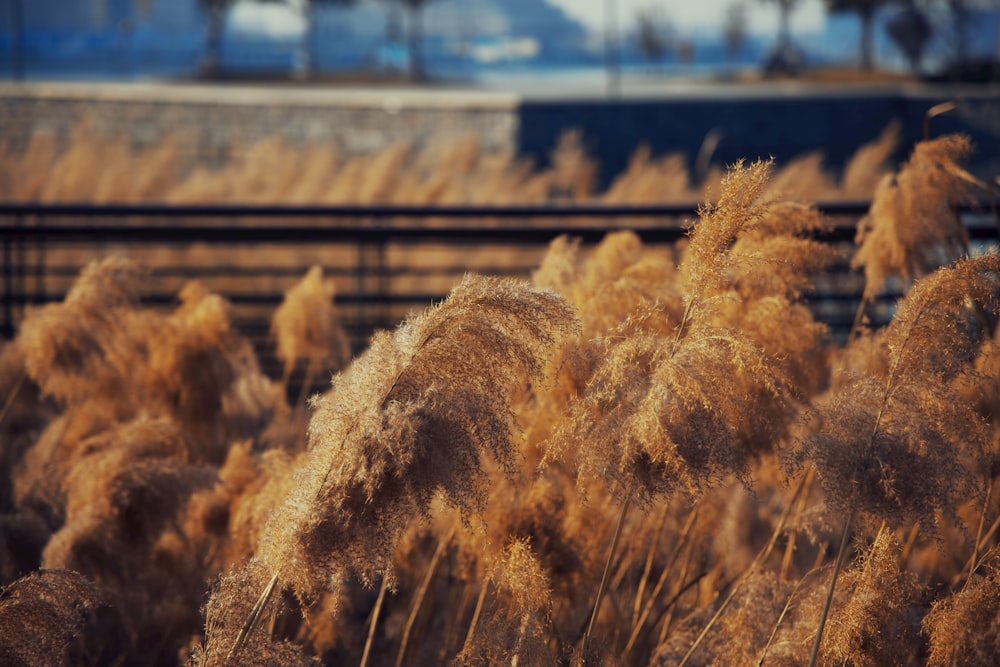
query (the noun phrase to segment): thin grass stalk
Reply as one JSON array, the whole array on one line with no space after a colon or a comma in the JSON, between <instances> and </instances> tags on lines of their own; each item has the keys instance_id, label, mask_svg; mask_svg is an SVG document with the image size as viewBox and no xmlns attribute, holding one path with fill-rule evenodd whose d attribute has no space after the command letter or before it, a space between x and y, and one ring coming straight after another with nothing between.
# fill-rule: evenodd
<instances>
[{"instance_id":1,"label":"thin grass stalk","mask_svg":"<svg viewBox=\"0 0 1000 667\"><path fill-rule=\"evenodd\" d=\"M911 527L908 533L907 538L902 548L900 556L900 563L905 563L908 559L914 547L920 531L920 524L918 520Z\"/></svg>"},{"instance_id":2,"label":"thin grass stalk","mask_svg":"<svg viewBox=\"0 0 1000 667\"><path fill-rule=\"evenodd\" d=\"M825 626L834 595L836 582L842 569L850 536L850 531L854 515L853 507L846 520L842 534L837 558L825 601L809 660L808 667L815 667L817 660Z\"/></svg>"},{"instance_id":3,"label":"thin grass stalk","mask_svg":"<svg viewBox=\"0 0 1000 667\"><path fill-rule=\"evenodd\" d=\"M462 653L466 652L471 649L471 645L482 609L483 609L490 582L488 577L481 587L466 636L463 644Z\"/></svg>"},{"instance_id":4,"label":"thin grass stalk","mask_svg":"<svg viewBox=\"0 0 1000 667\"><path fill-rule=\"evenodd\" d=\"M380 587L380 591L371 614L371 619L359 667L366 667L371 652L377 624L379 619L382 606L385 598L387 587L384 581Z\"/></svg>"},{"instance_id":5,"label":"thin grass stalk","mask_svg":"<svg viewBox=\"0 0 1000 667\"><path fill-rule=\"evenodd\" d=\"M782 561L780 573L780 578L783 580L787 579L792 563L797 542L797 532L793 529L789 535ZM808 501L809 492L815 479L815 468L810 467L806 474L809 478L799 500L799 512L803 511L805 505Z\"/></svg>"},{"instance_id":6,"label":"thin grass stalk","mask_svg":"<svg viewBox=\"0 0 1000 667\"><path fill-rule=\"evenodd\" d=\"M592 614L581 643L581 655L586 656L586 648L593 630L607 586L614 557L616 552L631 499L631 492L624 500L617 522L614 534L597 594Z\"/></svg>"},{"instance_id":7,"label":"thin grass stalk","mask_svg":"<svg viewBox=\"0 0 1000 667\"><path fill-rule=\"evenodd\" d=\"M691 646L681 661L679 667L683 667L726 609L749 575L769 557L788 519L797 503L799 495L805 487L807 480L811 479L810 469L799 481L788 504L774 529L768 542L744 571L738 575L722 603Z\"/></svg>"},{"instance_id":8,"label":"thin grass stalk","mask_svg":"<svg viewBox=\"0 0 1000 667\"><path fill-rule=\"evenodd\" d=\"M278 578L278 574L274 574L266 586L252 609L250 614L227 655L226 662L230 661L233 657L237 655L243 644L252 633L258 624L263 612L274 592Z\"/></svg>"},{"instance_id":9,"label":"thin grass stalk","mask_svg":"<svg viewBox=\"0 0 1000 667\"><path fill-rule=\"evenodd\" d=\"M998 547L995 545L989 549L982 553L980 557L979 562L976 568L977 569L985 563L997 553Z\"/></svg>"},{"instance_id":10,"label":"thin grass stalk","mask_svg":"<svg viewBox=\"0 0 1000 667\"><path fill-rule=\"evenodd\" d=\"M511 667L518 667L520 658L520 654L519 652L523 644L525 633L526 635L528 624L528 615L523 616L519 627L518 640L514 653L511 659Z\"/></svg>"},{"instance_id":11,"label":"thin grass stalk","mask_svg":"<svg viewBox=\"0 0 1000 667\"><path fill-rule=\"evenodd\" d=\"M661 618L656 620L660 625L660 630L657 641L657 646L664 643L673 623L674 615L674 607L669 605L661 614ZM678 578L681 583L685 581L691 568L694 552L695 540L688 540L686 547L686 553ZM679 599L684 588L680 587L673 599ZM706 570L695 579L699 580L707 574Z\"/></svg>"},{"instance_id":12,"label":"thin grass stalk","mask_svg":"<svg viewBox=\"0 0 1000 667\"><path fill-rule=\"evenodd\" d=\"M637 590L633 608L632 626L634 627L642 610L642 605L645 589L651 573L652 565L657 548L660 536L664 527L667 514L667 504L662 504L654 535L649 547L643 573Z\"/></svg>"},{"instance_id":13,"label":"thin grass stalk","mask_svg":"<svg viewBox=\"0 0 1000 667\"><path fill-rule=\"evenodd\" d=\"M805 580L812 574L819 570L812 570L804 575L796 584L789 596L773 628L765 645L761 650L760 656L756 664L757 667L762 667L766 658L767 653L773 641L782 622L790 609L795 596Z\"/></svg>"},{"instance_id":14,"label":"thin grass stalk","mask_svg":"<svg viewBox=\"0 0 1000 667\"><path fill-rule=\"evenodd\" d=\"M413 627L439 563L454 534L454 528L446 538L438 542L437 547L428 566L416 595L405 626L400 647L396 659L395 666L400 667L405 657Z\"/></svg>"},{"instance_id":15,"label":"thin grass stalk","mask_svg":"<svg viewBox=\"0 0 1000 667\"><path fill-rule=\"evenodd\" d=\"M2 425L6 417L22 387L27 378L27 370L22 370L17 380L8 395L0 412L0 425Z\"/></svg>"},{"instance_id":16,"label":"thin grass stalk","mask_svg":"<svg viewBox=\"0 0 1000 667\"><path fill-rule=\"evenodd\" d=\"M848 342L854 342L860 333L861 328L869 302L869 298L865 295L862 296L857 309L848 335Z\"/></svg>"},{"instance_id":17,"label":"thin grass stalk","mask_svg":"<svg viewBox=\"0 0 1000 667\"><path fill-rule=\"evenodd\" d=\"M632 564L637 558L638 551L634 546L632 540L627 540L622 546L619 552L619 555L614 566L612 575L608 583L609 588L617 590L621 590L625 579L630 573Z\"/></svg>"},{"instance_id":18,"label":"thin grass stalk","mask_svg":"<svg viewBox=\"0 0 1000 667\"><path fill-rule=\"evenodd\" d=\"M729 583L730 587L726 597L692 644L682 659L678 667L684 667L695 651L724 612L740 587L745 579L745 575L752 570L749 568L738 577Z\"/></svg>"},{"instance_id":19,"label":"thin grass stalk","mask_svg":"<svg viewBox=\"0 0 1000 667\"><path fill-rule=\"evenodd\" d=\"M958 100L949 100L933 106L925 112L923 123L923 140L927 142L930 138L930 122L932 118L952 111L958 108L959 104Z\"/></svg>"},{"instance_id":20,"label":"thin grass stalk","mask_svg":"<svg viewBox=\"0 0 1000 667\"><path fill-rule=\"evenodd\" d=\"M1000 526L1000 516L998 516L991 525L990 528L979 542L977 551L981 552L986 543L991 539ZM962 569L965 570L970 569L972 563L974 563L971 555Z\"/></svg>"},{"instance_id":21,"label":"thin grass stalk","mask_svg":"<svg viewBox=\"0 0 1000 667\"><path fill-rule=\"evenodd\" d=\"M672 341L669 356L669 358L673 358L686 326L690 317L692 306L694 299L693 298L687 300L680 324L677 327L674 338Z\"/></svg>"},{"instance_id":22,"label":"thin grass stalk","mask_svg":"<svg viewBox=\"0 0 1000 667\"><path fill-rule=\"evenodd\" d=\"M666 614L668 610L672 610L674 606L683 595L690 590L709 574L709 570L705 569L700 572L685 583L672 595L667 599L659 613L659 616L652 625L654 627L662 618ZM662 643L665 637L665 633L658 642Z\"/></svg>"},{"instance_id":23,"label":"thin grass stalk","mask_svg":"<svg viewBox=\"0 0 1000 667\"><path fill-rule=\"evenodd\" d=\"M970 560L967 578L962 588L963 592L971 580L975 571L978 566L979 550L979 545L985 525L986 516L991 502L995 478L991 478L987 487L987 491L982 510L979 517L977 532L973 546L973 551Z\"/></svg>"},{"instance_id":24,"label":"thin grass stalk","mask_svg":"<svg viewBox=\"0 0 1000 667\"><path fill-rule=\"evenodd\" d=\"M314 359L310 358L307 363L305 374L300 390L299 395L294 408L294 415L293 420L296 420L305 408L311 387L318 369L317 363Z\"/></svg>"},{"instance_id":25,"label":"thin grass stalk","mask_svg":"<svg viewBox=\"0 0 1000 667\"><path fill-rule=\"evenodd\" d=\"M790 571L796 547L797 537L797 532L793 529L789 535L782 559L781 569L780 567L779 577L783 580L787 579L788 572Z\"/></svg>"},{"instance_id":26,"label":"thin grass stalk","mask_svg":"<svg viewBox=\"0 0 1000 667\"><path fill-rule=\"evenodd\" d=\"M474 596L472 584L467 583L461 586L461 593L452 594L447 608L454 609L454 613L448 614L439 655L439 661L445 662L450 650L455 646L465 617ZM457 597L457 605L454 603Z\"/></svg>"},{"instance_id":27,"label":"thin grass stalk","mask_svg":"<svg viewBox=\"0 0 1000 667\"><path fill-rule=\"evenodd\" d=\"M661 574L651 595L638 619L634 619L627 644L623 652L623 656L628 656L635 644L641 631L644 626L663 587L666 583L687 540L700 506L696 506L689 514L675 544L674 548L667 565Z\"/></svg>"}]
</instances>

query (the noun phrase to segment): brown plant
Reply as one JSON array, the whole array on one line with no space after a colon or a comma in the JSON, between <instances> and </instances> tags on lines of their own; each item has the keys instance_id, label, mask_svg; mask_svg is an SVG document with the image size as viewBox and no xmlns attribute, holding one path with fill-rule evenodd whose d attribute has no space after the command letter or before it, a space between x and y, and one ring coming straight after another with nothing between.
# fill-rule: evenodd
<instances>
[{"instance_id":1,"label":"brown plant","mask_svg":"<svg viewBox=\"0 0 1000 667\"><path fill-rule=\"evenodd\" d=\"M1000 575L993 560L984 576L978 576L965 588L936 600L923 621L923 629L929 638L930 648L927 664L932 666L951 667L965 666L974 667L994 664L1000 648Z\"/></svg>"},{"instance_id":2,"label":"brown plant","mask_svg":"<svg viewBox=\"0 0 1000 667\"><path fill-rule=\"evenodd\" d=\"M117 611L107 603L99 589L82 574L66 570L42 570L18 580L5 588L0 596L0 662L6 665L50 665L54 667L97 666L118 662L128 655L129 644L120 626L121 619Z\"/></svg>"},{"instance_id":3,"label":"brown plant","mask_svg":"<svg viewBox=\"0 0 1000 667\"><path fill-rule=\"evenodd\" d=\"M515 395L543 376L545 357L558 340L576 327L572 312L562 298L517 282L468 276L443 303L405 322L393 333L377 333L367 351L334 379L332 390L313 401L315 412L310 425L310 447L294 474L294 487L264 529L255 559L273 578L305 600L314 600L351 572L370 583L379 574L391 581L393 549L412 520L426 516L431 501L438 493L467 513L481 509L485 501L488 479L481 459L490 455L510 475L517 467L511 403ZM226 638L238 647L246 637ZM225 587L217 594L230 595Z\"/></svg>"},{"instance_id":4,"label":"brown plant","mask_svg":"<svg viewBox=\"0 0 1000 667\"><path fill-rule=\"evenodd\" d=\"M887 278L895 276L909 282L958 259L969 251L967 234L955 210L956 205L970 201L975 181L962 166L974 148L968 138L960 135L950 135L918 143L908 161L894 174L886 174L879 183L868 215L858 225L857 242L859 246L852 263L852 267L864 269L866 281L864 298L869 301L882 291Z\"/></svg>"}]
</instances>

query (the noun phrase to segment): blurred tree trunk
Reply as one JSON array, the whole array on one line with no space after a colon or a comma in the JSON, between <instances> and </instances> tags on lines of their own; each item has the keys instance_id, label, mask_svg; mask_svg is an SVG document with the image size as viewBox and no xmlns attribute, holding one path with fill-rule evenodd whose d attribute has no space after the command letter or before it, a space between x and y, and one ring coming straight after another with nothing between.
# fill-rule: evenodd
<instances>
[{"instance_id":1,"label":"blurred tree trunk","mask_svg":"<svg viewBox=\"0 0 1000 667\"><path fill-rule=\"evenodd\" d=\"M791 35L790 20L791 10L796 0L779 0L779 31L778 42L783 47L791 45Z\"/></svg>"},{"instance_id":2,"label":"blurred tree trunk","mask_svg":"<svg viewBox=\"0 0 1000 667\"><path fill-rule=\"evenodd\" d=\"M427 0L403 0L409 10L409 25L408 38L409 60L409 76L412 81L422 81L426 75L421 50L422 32L422 12Z\"/></svg>"},{"instance_id":3,"label":"blurred tree trunk","mask_svg":"<svg viewBox=\"0 0 1000 667\"><path fill-rule=\"evenodd\" d=\"M202 69L203 73L209 76L215 76L219 74L221 67L221 48L223 24L223 16L224 14L222 9L213 9L209 10L205 52L202 65Z\"/></svg>"},{"instance_id":4,"label":"blurred tree trunk","mask_svg":"<svg viewBox=\"0 0 1000 667\"><path fill-rule=\"evenodd\" d=\"M791 13L800 0L760 0L761 2L774 4L778 5L779 15L778 48L783 49L791 46L791 36L790 19Z\"/></svg>"},{"instance_id":5,"label":"blurred tree trunk","mask_svg":"<svg viewBox=\"0 0 1000 667\"><path fill-rule=\"evenodd\" d=\"M859 67L867 72L874 69L875 60L874 53L874 31L875 17L879 9L897 0L824 0L829 13L857 13L861 26L861 32L859 44Z\"/></svg>"},{"instance_id":6,"label":"blurred tree trunk","mask_svg":"<svg viewBox=\"0 0 1000 667\"><path fill-rule=\"evenodd\" d=\"M967 0L948 0L948 5L952 20L952 28L954 33L955 47L955 63L960 70L966 63L968 59L968 52L967 43L970 14L969 8Z\"/></svg>"},{"instance_id":7,"label":"blurred tree trunk","mask_svg":"<svg viewBox=\"0 0 1000 667\"><path fill-rule=\"evenodd\" d=\"M907 59L911 70L914 74L919 74L924 51L932 35L933 28L927 16L913 4L909 4L903 11L890 19L886 26L887 33Z\"/></svg>"},{"instance_id":8,"label":"blurred tree trunk","mask_svg":"<svg viewBox=\"0 0 1000 667\"><path fill-rule=\"evenodd\" d=\"M724 29L724 39L727 59L734 62L747 41L747 21L746 6L738 2L727 7Z\"/></svg>"},{"instance_id":9,"label":"blurred tree trunk","mask_svg":"<svg viewBox=\"0 0 1000 667\"><path fill-rule=\"evenodd\" d=\"M11 44L12 68L12 77L16 80L23 80L25 76L25 40L24 36L25 28L24 24L23 5L24 0L11 0L10 7L13 32L13 39Z\"/></svg>"},{"instance_id":10,"label":"blurred tree trunk","mask_svg":"<svg viewBox=\"0 0 1000 667\"><path fill-rule=\"evenodd\" d=\"M859 13L861 21L860 64L861 68L866 71L872 71L874 67L874 4L868 4L863 7Z\"/></svg>"},{"instance_id":11,"label":"blurred tree trunk","mask_svg":"<svg viewBox=\"0 0 1000 667\"><path fill-rule=\"evenodd\" d=\"M221 65L221 46L225 15L235 0L198 0L199 6L205 14L208 21L206 39L205 50L201 65L202 75L213 77L219 74Z\"/></svg>"}]
</instances>

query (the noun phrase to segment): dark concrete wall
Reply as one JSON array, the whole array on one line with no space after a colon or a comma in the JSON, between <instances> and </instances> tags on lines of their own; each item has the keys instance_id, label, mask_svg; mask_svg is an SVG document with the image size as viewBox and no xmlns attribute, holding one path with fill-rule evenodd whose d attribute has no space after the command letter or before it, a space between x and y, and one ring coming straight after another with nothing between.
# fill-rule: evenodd
<instances>
[{"instance_id":1,"label":"dark concrete wall","mask_svg":"<svg viewBox=\"0 0 1000 667\"><path fill-rule=\"evenodd\" d=\"M735 160L774 157L779 164L810 151L822 151L827 167L838 174L860 145L874 139L894 120L901 124L902 144L896 157L903 160L923 134L924 118L929 108L954 97L944 94L912 95L874 92L865 94L737 97L599 101L526 101L520 108L518 150L545 164L560 134L568 128L580 130L587 151L600 158L602 185L606 185L627 166L629 158L639 146L646 143L654 154L680 153L687 157L691 168L708 133L721 130L721 139L712 155L715 162L731 165ZM982 177L1000 175L1000 94L967 96L957 109L930 121L931 136L962 131L970 136L977 149L970 166Z\"/></svg>"}]
</instances>

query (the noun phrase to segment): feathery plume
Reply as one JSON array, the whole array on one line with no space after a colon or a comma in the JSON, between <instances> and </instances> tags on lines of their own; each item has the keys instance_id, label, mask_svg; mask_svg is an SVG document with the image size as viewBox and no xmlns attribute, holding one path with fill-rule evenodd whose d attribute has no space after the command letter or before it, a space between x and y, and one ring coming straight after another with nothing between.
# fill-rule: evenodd
<instances>
[{"instance_id":1,"label":"feathery plume","mask_svg":"<svg viewBox=\"0 0 1000 667\"><path fill-rule=\"evenodd\" d=\"M136 646L147 646L147 660L153 664L175 655L199 626L198 607L211 576L179 525L191 494L210 485L215 480L215 470L185 462L183 437L172 424L162 418L128 423L82 443L81 450L90 451L79 458L64 481L66 496L66 522L49 540L42 555L42 567L68 569L83 573L98 584L106 597L122 614L123 624Z\"/></svg>"},{"instance_id":2,"label":"feathery plume","mask_svg":"<svg viewBox=\"0 0 1000 667\"><path fill-rule=\"evenodd\" d=\"M108 605L99 589L81 574L69 570L47 569L19 579L3 590L0 600L0 662L6 665L49 665L63 667L83 665L94 666L110 664L123 660L131 647L121 625L120 617L114 608Z\"/></svg>"},{"instance_id":3,"label":"feathery plume","mask_svg":"<svg viewBox=\"0 0 1000 667\"><path fill-rule=\"evenodd\" d=\"M87 264L62 303L49 304L29 313L18 332L19 347L24 351L26 372L44 393L64 403L78 402L95 395L109 395L116 398L123 393L123 361L136 346L124 344L119 333L121 321L138 303L141 271L137 265L120 257L114 256Z\"/></svg>"},{"instance_id":4,"label":"feathery plume","mask_svg":"<svg viewBox=\"0 0 1000 667\"><path fill-rule=\"evenodd\" d=\"M333 371L340 368L349 360L350 350L346 334L340 324L333 303L335 288L332 280L324 280L322 266L312 266L300 282L287 291L283 301L273 315L271 329L277 341L277 355L284 365L284 376L288 377L297 361L304 359L318 370L328 365Z\"/></svg>"},{"instance_id":5,"label":"feathery plume","mask_svg":"<svg viewBox=\"0 0 1000 667\"><path fill-rule=\"evenodd\" d=\"M478 632L476 641L468 643L456 659L459 665L493 665L497 664L526 665L543 665L557 662L558 658L546 644L545 631L549 622L552 602L551 583L538 557L534 554L529 540L525 538L514 538L506 545L490 577L497 600L493 614Z\"/></svg>"},{"instance_id":6,"label":"feathery plume","mask_svg":"<svg viewBox=\"0 0 1000 667\"><path fill-rule=\"evenodd\" d=\"M983 331L983 313L995 322L1000 257L991 254L943 268L918 281L901 303L882 340L889 359L884 371L860 375L817 403L819 430L804 440L800 456L816 464L829 507L844 512L855 512L897 526L917 520L934 524L936 511L949 511L968 490L970 476L963 474L961 463L966 453L983 450L989 432L968 401L963 401L951 384L956 377L969 371L979 349L992 330Z\"/></svg>"},{"instance_id":7,"label":"feathery plume","mask_svg":"<svg viewBox=\"0 0 1000 667\"><path fill-rule=\"evenodd\" d=\"M985 576L978 576L965 588L935 601L930 611L923 619L923 630L929 639L930 648L926 663L932 667L984 667L995 664L997 656L1000 652L1000 571L995 557Z\"/></svg>"},{"instance_id":8,"label":"feathery plume","mask_svg":"<svg viewBox=\"0 0 1000 667\"><path fill-rule=\"evenodd\" d=\"M738 239L761 223L768 204L763 197L769 165L759 162L747 168L738 165L727 178L717 206L703 210L700 223L693 228L680 268L683 311L675 325L665 331L661 323L670 319L670 309L656 302L643 304L599 343L603 348L599 363L582 396L572 404L548 445L547 460L553 460L577 448L581 475L604 477L622 499L632 494L642 502L680 487L693 491L728 474L747 475L749 462L756 453L773 446L774 442L751 442L745 439L748 395L767 398L759 404L766 421L777 421L786 381L781 368L753 339L738 330L715 323L720 305L735 297L730 284L745 259L732 251Z\"/></svg>"},{"instance_id":9,"label":"feathery plume","mask_svg":"<svg viewBox=\"0 0 1000 667\"><path fill-rule=\"evenodd\" d=\"M472 511L483 504L486 479L479 459L489 453L506 469L513 473L516 454L509 403L528 381L541 379L547 354L559 339L575 327L572 311L560 297L513 281L469 276L439 305L403 323L394 333L377 333L368 351L334 379L333 388L314 402L315 413L310 425L310 451L296 475L296 490L276 511L257 556L301 595L321 591L329 574L349 565L364 579L388 569L394 542L412 519L425 513L431 499L439 490L456 506Z\"/></svg>"},{"instance_id":10,"label":"feathery plume","mask_svg":"<svg viewBox=\"0 0 1000 667\"><path fill-rule=\"evenodd\" d=\"M841 178L841 192L844 197L850 199L871 199L874 194L874 189L887 172L894 170L889 165L890 158L900 145L901 126L898 120L894 120L884 128L877 138L857 149L851 157L844 169Z\"/></svg>"},{"instance_id":11,"label":"feathery plume","mask_svg":"<svg viewBox=\"0 0 1000 667\"><path fill-rule=\"evenodd\" d=\"M841 586L845 592L850 591L849 597L844 605L832 613L828 624L826 645L824 651L824 664L849 664L861 667L875 667L892 664L903 664L903 658L919 640L919 629L910 613L911 607L917 600L917 585L914 575L900 569L899 561L901 549L888 530L879 530L873 543L864 553L861 562L843 574Z\"/></svg>"},{"instance_id":12,"label":"feathery plume","mask_svg":"<svg viewBox=\"0 0 1000 667\"><path fill-rule=\"evenodd\" d=\"M972 144L966 136L950 135L918 143L909 159L897 173L884 176L877 186L869 214L859 223L857 238L858 248L851 267L864 269L866 282L864 298L869 301L879 295L888 277L897 276L908 282L920 277L963 256L968 250L967 233L955 209L956 205L971 200L974 179L961 166L972 152Z\"/></svg>"},{"instance_id":13,"label":"feathery plume","mask_svg":"<svg viewBox=\"0 0 1000 667\"><path fill-rule=\"evenodd\" d=\"M260 581L267 581L268 576L261 564L251 560L245 566L225 574L210 595L205 612L207 620L204 643L196 646L192 655L191 664L200 667L227 665L245 665L249 667L303 667L319 664L316 659L305 654L300 647L288 642L273 640L267 632L243 633L247 623L247 611L253 607L258 598ZM234 647L232 639L242 633L244 637L242 644Z\"/></svg>"},{"instance_id":14,"label":"feathery plume","mask_svg":"<svg viewBox=\"0 0 1000 667\"><path fill-rule=\"evenodd\" d=\"M511 404L517 394L542 377L548 355L559 340L577 327L572 311L561 297L516 281L467 276L442 303L406 321L393 333L378 332L367 351L334 379L332 390L314 400L315 413L309 427L310 447L294 472L294 487L264 529L254 562L264 565L262 570L305 600L314 600L352 571L367 583L380 573L390 581L394 547L412 521L427 515L431 501L438 494L467 513L481 509L486 499L488 478L482 458L490 455L508 474L515 474L517 453ZM216 595L238 594L223 586ZM238 646L244 637L226 638Z\"/></svg>"}]
</instances>

